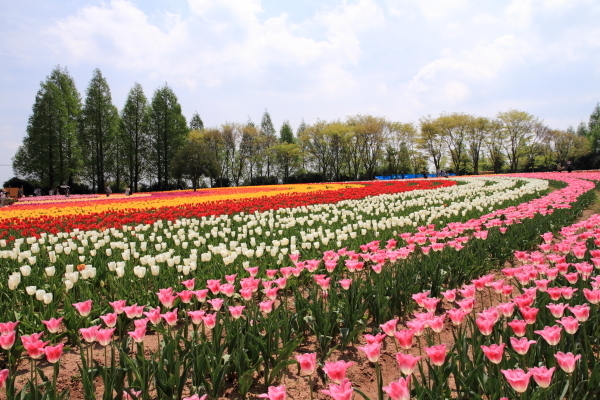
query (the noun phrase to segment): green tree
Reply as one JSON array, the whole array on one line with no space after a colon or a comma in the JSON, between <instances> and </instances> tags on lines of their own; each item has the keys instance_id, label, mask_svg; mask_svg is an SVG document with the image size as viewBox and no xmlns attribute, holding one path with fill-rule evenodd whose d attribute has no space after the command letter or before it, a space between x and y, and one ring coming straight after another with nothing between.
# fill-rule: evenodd
<instances>
[{"instance_id":1,"label":"green tree","mask_svg":"<svg viewBox=\"0 0 600 400\"><path fill-rule=\"evenodd\" d=\"M445 145L443 135L438 124L429 115L428 117L424 117L420 120L421 126L420 133L416 140L418 148L423 151L426 155L430 157L433 162L435 170L439 172L443 155L444 157ZM415 173L419 172L422 162L416 157L413 162L413 166Z\"/></svg>"},{"instance_id":2,"label":"green tree","mask_svg":"<svg viewBox=\"0 0 600 400\"><path fill-rule=\"evenodd\" d=\"M147 169L148 163L149 148L148 123L147 119L148 109L148 102L141 85L136 82L130 91L121 114L121 138L123 149L126 178L130 187L137 192L139 183Z\"/></svg>"},{"instance_id":3,"label":"green tree","mask_svg":"<svg viewBox=\"0 0 600 400\"><path fill-rule=\"evenodd\" d=\"M477 117L471 119L466 135L466 149L473 167L473 174L477 175L479 172L479 167L482 150L489 133L493 128L493 121L485 117Z\"/></svg>"},{"instance_id":4,"label":"green tree","mask_svg":"<svg viewBox=\"0 0 600 400\"><path fill-rule=\"evenodd\" d=\"M165 84L154 92L149 112L150 154L151 174L156 180L159 189L168 189L171 175L171 164L174 157L177 152L185 143L189 131L187 125L185 118L182 113L181 107L175 94L169 86Z\"/></svg>"},{"instance_id":5,"label":"green tree","mask_svg":"<svg viewBox=\"0 0 600 400\"><path fill-rule=\"evenodd\" d=\"M113 161L112 157L119 120L117 108L113 105L109 85L99 69L96 69L86 91L86 99L81 113L79 134L80 144L86 151L87 157L84 158L84 174L91 182L92 190L101 189L105 186L110 168Z\"/></svg>"},{"instance_id":6,"label":"green tree","mask_svg":"<svg viewBox=\"0 0 600 400\"><path fill-rule=\"evenodd\" d=\"M197 130L200 131L204 129L204 124L202 120L197 112L195 112L192 117L190 121L190 130L195 131L193 130Z\"/></svg>"},{"instance_id":7,"label":"green tree","mask_svg":"<svg viewBox=\"0 0 600 400\"><path fill-rule=\"evenodd\" d=\"M260 150L255 154L259 157L257 165L260 169L258 174L268 177L272 174L271 168L274 163L274 159L275 155L271 151L267 150L277 143L276 131L273 125L270 115L266 109L261 120L259 135L257 138L257 148ZM263 166L267 168L263 172Z\"/></svg>"},{"instance_id":8,"label":"green tree","mask_svg":"<svg viewBox=\"0 0 600 400\"><path fill-rule=\"evenodd\" d=\"M454 172L458 175L460 175L462 169L460 164L463 162L464 156L467 150L467 137L472 121L472 117L469 115L461 113L443 114L435 120L437 124L446 147L449 151L452 162Z\"/></svg>"},{"instance_id":9,"label":"green tree","mask_svg":"<svg viewBox=\"0 0 600 400\"><path fill-rule=\"evenodd\" d=\"M288 120L284 121L280 130L280 142L287 143L293 143L295 142L294 137L293 130Z\"/></svg>"},{"instance_id":10,"label":"green tree","mask_svg":"<svg viewBox=\"0 0 600 400\"><path fill-rule=\"evenodd\" d=\"M178 180L182 179L188 179L192 182L192 186L195 192L198 187L199 180L203 176L213 179L218 177L220 173L220 165L217 161L213 152L204 140L191 139L187 141L181 148L177 150L172 161L172 173L174 178Z\"/></svg>"},{"instance_id":11,"label":"green tree","mask_svg":"<svg viewBox=\"0 0 600 400\"><path fill-rule=\"evenodd\" d=\"M51 188L63 183L73 184L74 179L79 171L81 160L81 155L77 140L77 122L81 109L81 99L74 82L67 69L56 66L41 85L34 103L27 127L27 132L22 144L13 158L13 168L16 174L27 179L35 180L41 186Z\"/></svg>"},{"instance_id":12,"label":"green tree","mask_svg":"<svg viewBox=\"0 0 600 400\"><path fill-rule=\"evenodd\" d=\"M517 172L520 160L526 153L534 132L534 128L539 121L532 115L523 111L510 109L509 111L498 113L498 119L501 123L504 131L506 140L504 142L506 154L511 172Z\"/></svg>"}]
</instances>

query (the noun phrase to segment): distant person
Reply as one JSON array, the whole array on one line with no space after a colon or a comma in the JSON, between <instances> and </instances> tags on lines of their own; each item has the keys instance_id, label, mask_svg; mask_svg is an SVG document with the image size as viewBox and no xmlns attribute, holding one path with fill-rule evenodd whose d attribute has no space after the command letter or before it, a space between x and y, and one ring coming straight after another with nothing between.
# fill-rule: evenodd
<instances>
[{"instance_id":1,"label":"distant person","mask_svg":"<svg viewBox=\"0 0 600 400\"><path fill-rule=\"evenodd\" d=\"M65 197L68 198L70 197L70 188L68 187L66 187L64 191L65 193Z\"/></svg>"},{"instance_id":2,"label":"distant person","mask_svg":"<svg viewBox=\"0 0 600 400\"><path fill-rule=\"evenodd\" d=\"M36 197L41 196L41 190L40 188L37 188L34 190L34 194Z\"/></svg>"},{"instance_id":3,"label":"distant person","mask_svg":"<svg viewBox=\"0 0 600 400\"><path fill-rule=\"evenodd\" d=\"M128 196L131 194L131 190L130 187L127 187L125 191L125 195Z\"/></svg>"},{"instance_id":4,"label":"distant person","mask_svg":"<svg viewBox=\"0 0 600 400\"><path fill-rule=\"evenodd\" d=\"M567 166L567 170L570 174L572 172L573 168L573 164L571 160L567 161L566 166Z\"/></svg>"},{"instance_id":5,"label":"distant person","mask_svg":"<svg viewBox=\"0 0 600 400\"><path fill-rule=\"evenodd\" d=\"M4 207L5 206L5 202L7 197L7 195L6 191L2 190L0 192L0 207Z\"/></svg>"},{"instance_id":6,"label":"distant person","mask_svg":"<svg viewBox=\"0 0 600 400\"><path fill-rule=\"evenodd\" d=\"M17 197L20 198L24 197L23 189L21 188L19 188L17 193Z\"/></svg>"},{"instance_id":7,"label":"distant person","mask_svg":"<svg viewBox=\"0 0 600 400\"><path fill-rule=\"evenodd\" d=\"M108 185L105 185L105 192L107 197L109 197L112 192L112 191Z\"/></svg>"},{"instance_id":8,"label":"distant person","mask_svg":"<svg viewBox=\"0 0 600 400\"><path fill-rule=\"evenodd\" d=\"M54 194L54 193L53 189L49 189L48 195L51 196L55 195Z\"/></svg>"},{"instance_id":9,"label":"distant person","mask_svg":"<svg viewBox=\"0 0 600 400\"><path fill-rule=\"evenodd\" d=\"M564 168L561 163L558 163L557 166L557 170L558 172L562 172L564 169Z\"/></svg>"}]
</instances>

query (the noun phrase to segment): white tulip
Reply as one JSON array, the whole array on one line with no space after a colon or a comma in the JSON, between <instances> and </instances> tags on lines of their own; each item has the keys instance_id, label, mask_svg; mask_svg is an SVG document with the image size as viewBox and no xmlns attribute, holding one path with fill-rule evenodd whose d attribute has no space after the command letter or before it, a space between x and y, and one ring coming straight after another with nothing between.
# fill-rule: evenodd
<instances>
[{"instance_id":1,"label":"white tulip","mask_svg":"<svg viewBox=\"0 0 600 400\"><path fill-rule=\"evenodd\" d=\"M35 286L27 286L26 289L27 295L28 293L31 297L32 296L36 294L37 287Z\"/></svg>"},{"instance_id":2,"label":"white tulip","mask_svg":"<svg viewBox=\"0 0 600 400\"><path fill-rule=\"evenodd\" d=\"M24 265L20 267L20 271L21 275L26 277L30 275L31 273L31 267L28 265Z\"/></svg>"},{"instance_id":3,"label":"white tulip","mask_svg":"<svg viewBox=\"0 0 600 400\"><path fill-rule=\"evenodd\" d=\"M52 277L54 276L56 272L56 268L53 266L49 267L47 267L45 268L45 272L48 277Z\"/></svg>"},{"instance_id":4,"label":"white tulip","mask_svg":"<svg viewBox=\"0 0 600 400\"><path fill-rule=\"evenodd\" d=\"M64 281L66 289L69 290L73 288L74 284L72 281L67 279L67 280Z\"/></svg>"},{"instance_id":5,"label":"white tulip","mask_svg":"<svg viewBox=\"0 0 600 400\"><path fill-rule=\"evenodd\" d=\"M43 297L43 300L44 304L50 304L52 302L53 298L53 294L51 293L45 293Z\"/></svg>"},{"instance_id":6,"label":"white tulip","mask_svg":"<svg viewBox=\"0 0 600 400\"><path fill-rule=\"evenodd\" d=\"M115 271L116 271L117 277L121 278L122 277L124 276L125 271L124 267L117 267Z\"/></svg>"},{"instance_id":7,"label":"white tulip","mask_svg":"<svg viewBox=\"0 0 600 400\"><path fill-rule=\"evenodd\" d=\"M154 277L155 276L159 275L160 271L160 267L157 265L153 265L150 267L151 273Z\"/></svg>"},{"instance_id":8,"label":"white tulip","mask_svg":"<svg viewBox=\"0 0 600 400\"><path fill-rule=\"evenodd\" d=\"M43 297L45 293L46 294L45 290L41 289L39 289L35 291L36 300L41 301L43 301Z\"/></svg>"}]
</instances>

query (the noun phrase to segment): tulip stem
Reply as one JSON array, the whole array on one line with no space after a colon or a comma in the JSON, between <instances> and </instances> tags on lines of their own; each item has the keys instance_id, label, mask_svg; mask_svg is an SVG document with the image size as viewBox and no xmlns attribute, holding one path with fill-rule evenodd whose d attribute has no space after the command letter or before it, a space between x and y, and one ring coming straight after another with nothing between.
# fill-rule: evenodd
<instances>
[{"instance_id":1,"label":"tulip stem","mask_svg":"<svg viewBox=\"0 0 600 400\"><path fill-rule=\"evenodd\" d=\"M377 380L378 400L383 400L383 391L382 387L383 385L380 364L377 362L376 364L375 362Z\"/></svg>"}]
</instances>

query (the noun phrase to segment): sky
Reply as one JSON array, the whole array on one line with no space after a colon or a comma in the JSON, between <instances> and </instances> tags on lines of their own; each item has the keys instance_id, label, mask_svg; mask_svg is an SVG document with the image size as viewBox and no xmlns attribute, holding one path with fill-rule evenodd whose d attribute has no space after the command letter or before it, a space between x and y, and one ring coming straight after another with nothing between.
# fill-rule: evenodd
<instances>
[{"instance_id":1,"label":"sky","mask_svg":"<svg viewBox=\"0 0 600 400\"><path fill-rule=\"evenodd\" d=\"M175 91L187 120L197 111L207 127L233 122L259 121L267 109L277 130L286 119L294 129L303 121L335 120L358 114L381 116L393 121L417 123L422 116L459 112L490 117L510 109L523 110L544 121L550 128L561 129L587 121L600 96L600 2L594 0L267 0L0 0L0 184L13 176L11 160L26 133L28 119L40 84L56 65L69 68L83 99L94 69L99 68L110 86L114 105L121 109L132 86L139 81L149 99L157 88L167 84Z\"/></svg>"}]
</instances>

